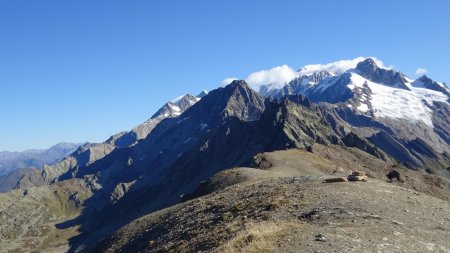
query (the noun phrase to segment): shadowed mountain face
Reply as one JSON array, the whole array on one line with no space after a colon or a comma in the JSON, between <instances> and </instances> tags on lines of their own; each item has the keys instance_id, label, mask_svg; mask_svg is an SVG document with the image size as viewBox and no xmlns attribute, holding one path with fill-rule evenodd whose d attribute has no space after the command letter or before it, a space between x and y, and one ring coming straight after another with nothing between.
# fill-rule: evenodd
<instances>
[{"instance_id":1,"label":"shadowed mountain face","mask_svg":"<svg viewBox=\"0 0 450 253\"><path fill-rule=\"evenodd\" d=\"M166 103L163 107L148 120L128 132L124 132L118 133L112 136L106 141L102 143L89 143L84 145L79 148L69 156L59 162L49 166L44 166L43 171L32 171L24 174L16 184L15 188L26 188L34 186L38 186L48 184L63 179L74 177L77 171L90 165L110 154L113 150L117 149L130 147L134 145L140 140L146 138L153 129L164 119L177 117L200 99L187 94L174 101Z\"/></svg>"},{"instance_id":2,"label":"shadowed mountain face","mask_svg":"<svg viewBox=\"0 0 450 253\"><path fill-rule=\"evenodd\" d=\"M443 83L436 82L425 76L421 77L414 81L410 80L398 71L377 66L376 62L372 58L368 58L357 64L356 68L347 71L339 75L335 75L324 71L319 71L307 76L300 76L279 89L273 89L273 84L262 85L259 92L266 97L281 98L286 95L299 94L303 95L315 102L326 112L334 117L328 117L329 122L342 134L354 132L367 138L370 142L396 159L406 164L411 168L449 176L447 169L450 165L450 143L449 139L450 127L449 121L450 115L449 111L450 91Z\"/></svg>"},{"instance_id":3,"label":"shadowed mountain face","mask_svg":"<svg viewBox=\"0 0 450 253\"><path fill-rule=\"evenodd\" d=\"M180 195L193 192L200 182L206 180L217 172L230 167L250 164L254 156L261 152L295 148L307 148L317 143L327 145L334 144L344 146L343 135L337 133L330 125L321 109L302 96L290 96L283 99L263 102L263 98L241 81L236 81L229 85L213 91L177 118L167 119L158 124L148 137L128 149L118 149L96 162L67 176L63 176L58 180L66 180L73 176L80 178L95 178L96 183L101 185L90 199L85 202L85 208L82 215L72 222L80 223L82 234L78 237L72 239L72 246L76 248L93 242L121 226L142 215L177 203L180 199ZM357 147L363 150L376 149L362 138Z\"/></svg>"},{"instance_id":4,"label":"shadowed mountain face","mask_svg":"<svg viewBox=\"0 0 450 253\"><path fill-rule=\"evenodd\" d=\"M88 201L96 204L91 206L88 204L82 217L82 228L85 233L81 240L98 238L102 234L92 234L92 230L97 232L100 227L109 227L108 231L121 225L143 212L158 209L177 202L179 197L178 191L195 187L204 177L215 172L209 168L202 168L203 177L185 177L185 181L177 185L177 191L173 191L174 178L169 171L177 169L175 163L204 144L204 140L230 121L249 122L258 122L264 110L264 102L261 96L251 89L243 82L236 81L228 86L212 91L193 106L176 118L166 119L156 126L146 139L127 149L119 149L114 151L106 157L76 173L75 177L85 177L91 175L95 175L97 182L103 187ZM99 214L106 219L91 219ZM133 210L127 207L134 204ZM117 220L117 213L121 214Z\"/></svg>"},{"instance_id":5,"label":"shadowed mountain face","mask_svg":"<svg viewBox=\"0 0 450 253\"><path fill-rule=\"evenodd\" d=\"M129 132L114 135L104 143L84 145L66 159L52 166L47 166L40 172L29 172L17 184L17 189L26 189L23 193L18 190L14 194L25 196L41 189L52 191L54 187L62 187L70 199L70 204L77 216L58 220L57 228L64 232L76 227L80 234L70 239L71 252L82 250L126 224L144 215L178 203L181 195L187 196L195 192L199 184L221 171L233 167L255 165L255 156L264 152L292 149L303 149L313 153L317 144L325 150L331 147L345 151L354 150L373 164L405 165L411 168L445 175L450 163L448 135L450 127L448 102L440 101L446 95L415 87L399 72L378 68L374 61L366 60L350 71L338 76L324 72L298 78L281 90L264 89L266 98L252 89L243 81L237 80L228 85L197 97L186 95L178 100L167 103L149 120ZM402 112L395 114L376 102L391 91L406 98L434 96L435 100L413 104L425 112L420 120L412 123L411 118L404 118ZM331 161L340 157L325 151L321 154ZM341 163L358 165L357 158L352 158ZM80 190L84 188L82 197L78 197ZM327 103L313 103L323 100Z\"/></svg>"},{"instance_id":6,"label":"shadowed mountain face","mask_svg":"<svg viewBox=\"0 0 450 253\"><path fill-rule=\"evenodd\" d=\"M450 96L450 90L446 85L442 83L442 84L435 81L434 81L425 75L421 77L413 82L412 85L415 87L420 87L436 91L441 92L447 95L448 96Z\"/></svg>"}]
</instances>

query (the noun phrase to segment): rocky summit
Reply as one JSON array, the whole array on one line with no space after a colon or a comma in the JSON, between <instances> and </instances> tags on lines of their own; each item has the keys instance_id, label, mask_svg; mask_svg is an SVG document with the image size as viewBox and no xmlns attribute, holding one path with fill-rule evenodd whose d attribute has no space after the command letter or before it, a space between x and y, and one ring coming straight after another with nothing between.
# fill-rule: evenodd
<instances>
[{"instance_id":1,"label":"rocky summit","mask_svg":"<svg viewBox=\"0 0 450 253\"><path fill-rule=\"evenodd\" d=\"M127 132L115 134L103 143L84 144L60 161L29 171L24 171L11 190L0 194L0 252L303 252L450 252L450 119L449 90L446 85L424 76L413 81L399 71L381 66L372 58L366 58L350 68L343 70L301 68L292 80L282 83L266 83L256 86L244 80L236 80L225 86L195 96L186 94L166 103L151 118Z\"/></svg>"}]
</instances>

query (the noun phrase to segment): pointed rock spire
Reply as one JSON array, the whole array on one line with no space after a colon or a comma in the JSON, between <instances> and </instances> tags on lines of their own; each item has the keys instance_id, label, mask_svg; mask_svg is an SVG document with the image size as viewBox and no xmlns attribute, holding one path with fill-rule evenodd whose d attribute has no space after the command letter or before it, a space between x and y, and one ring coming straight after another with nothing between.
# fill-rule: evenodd
<instances>
[{"instance_id":1,"label":"pointed rock spire","mask_svg":"<svg viewBox=\"0 0 450 253\"><path fill-rule=\"evenodd\" d=\"M406 85L408 81L404 75L400 72L394 70L382 68L377 65L375 61L371 58L368 58L363 61L358 63L356 67L356 72L362 76L372 81L377 83L381 83L392 87L410 90L410 88Z\"/></svg>"},{"instance_id":2,"label":"pointed rock spire","mask_svg":"<svg viewBox=\"0 0 450 253\"><path fill-rule=\"evenodd\" d=\"M264 98L251 88L249 86L244 80L236 80L226 86L216 89L212 91L205 96L198 102L193 110L200 117L211 119L210 125L214 125L215 123L219 122L228 117L236 117L244 121L251 120L258 120L264 108ZM210 114L210 117L206 116Z\"/></svg>"}]
</instances>

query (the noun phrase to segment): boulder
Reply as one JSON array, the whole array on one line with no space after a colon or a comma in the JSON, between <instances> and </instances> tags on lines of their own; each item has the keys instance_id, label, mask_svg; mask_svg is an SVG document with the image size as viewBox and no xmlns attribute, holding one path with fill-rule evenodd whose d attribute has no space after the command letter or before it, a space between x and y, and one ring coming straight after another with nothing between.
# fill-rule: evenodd
<instances>
[{"instance_id":1,"label":"boulder","mask_svg":"<svg viewBox=\"0 0 450 253\"><path fill-rule=\"evenodd\" d=\"M343 182L347 182L348 180L344 177L338 177L336 178L328 178L323 181L323 183L328 183Z\"/></svg>"},{"instance_id":2,"label":"boulder","mask_svg":"<svg viewBox=\"0 0 450 253\"><path fill-rule=\"evenodd\" d=\"M368 178L368 177L364 175L365 176L361 176L351 175L347 177L347 180L352 182L359 181L367 182Z\"/></svg>"},{"instance_id":3,"label":"boulder","mask_svg":"<svg viewBox=\"0 0 450 253\"><path fill-rule=\"evenodd\" d=\"M395 170L391 170L387 175L386 173L386 177L392 182L395 178L397 182L403 182L403 180L399 171Z\"/></svg>"}]
</instances>

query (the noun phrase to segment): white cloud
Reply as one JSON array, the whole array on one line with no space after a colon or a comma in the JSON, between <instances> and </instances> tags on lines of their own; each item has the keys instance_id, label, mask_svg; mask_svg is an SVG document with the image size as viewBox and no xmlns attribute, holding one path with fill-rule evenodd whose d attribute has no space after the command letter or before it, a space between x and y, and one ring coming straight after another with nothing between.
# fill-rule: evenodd
<instances>
[{"instance_id":1,"label":"white cloud","mask_svg":"<svg viewBox=\"0 0 450 253\"><path fill-rule=\"evenodd\" d=\"M182 95L181 95L175 98L170 101L171 103L175 103L179 101L186 95L188 94L184 94Z\"/></svg>"},{"instance_id":2,"label":"white cloud","mask_svg":"<svg viewBox=\"0 0 450 253\"><path fill-rule=\"evenodd\" d=\"M221 86L225 86L229 84L235 80L239 80L237 79L239 78L232 77L224 79L221 83Z\"/></svg>"},{"instance_id":3,"label":"white cloud","mask_svg":"<svg viewBox=\"0 0 450 253\"><path fill-rule=\"evenodd\" d=\"M286 65L283 65L272 68L268 70L263 70L250 74L245 80L253 89L258 90L261 85L267 85L269 84L274 86L274 88L279 88L283 86L295 78L300 74L290 67Z\"/></svg>"},{"instance_id":4,"label":"white cloud","mask_svg":"<svg viewBox=\"0 0 450 253\"><path fill-rule=\"evenodd\" d=\"M338 75L356 67L358 63L368 58L368 57L358 57L351 60L345 60L324 64L319 64L307 65L303 67L298 71L296 71L287 65L278 66L270 69L258 71L250 74L245 80L250 86L258 92L261 85L266 85L270 86L270 89L275 89L282 88L287 83L299 76L304 75L310 75L318 71L325 70L331 73ZM386 67L381 60L374 57L370 57L374 60L377 65L382 68L390 69L393 67ZM238 78L227 78L222 81L223 86L227 85Z\"/></svg>"},{"instance_id":5,"label":"white cloud","mask_svg":"<svg viewBox=\"0 0 450 253\"><path fill-rule=\"evenodd\" d=\"M420 76L425 75L428 71L427 69L423 68L419 68L415 71L415 75L418 76Z\"/></svg>"},{"instance_id":6,"label":"white cloud","mask_svg":"<svg viewBox=\"0 0 450 253\"><path fill-rule=\"evenodd\" d=\"M337 75L341 74L348 70L356 67L358 63L367 59L366 57L357 57L357 58L350 60L343 60L326 64L317 64L307 65L303 67L298 71L302 75L310 75L315 72L322 71L324 70ZM378 66L379 67L384 68L388 68L386 67L385 67L382 61L374 57L368 57L368 58L372 58Z\"/></svg>"}]
</instances>

